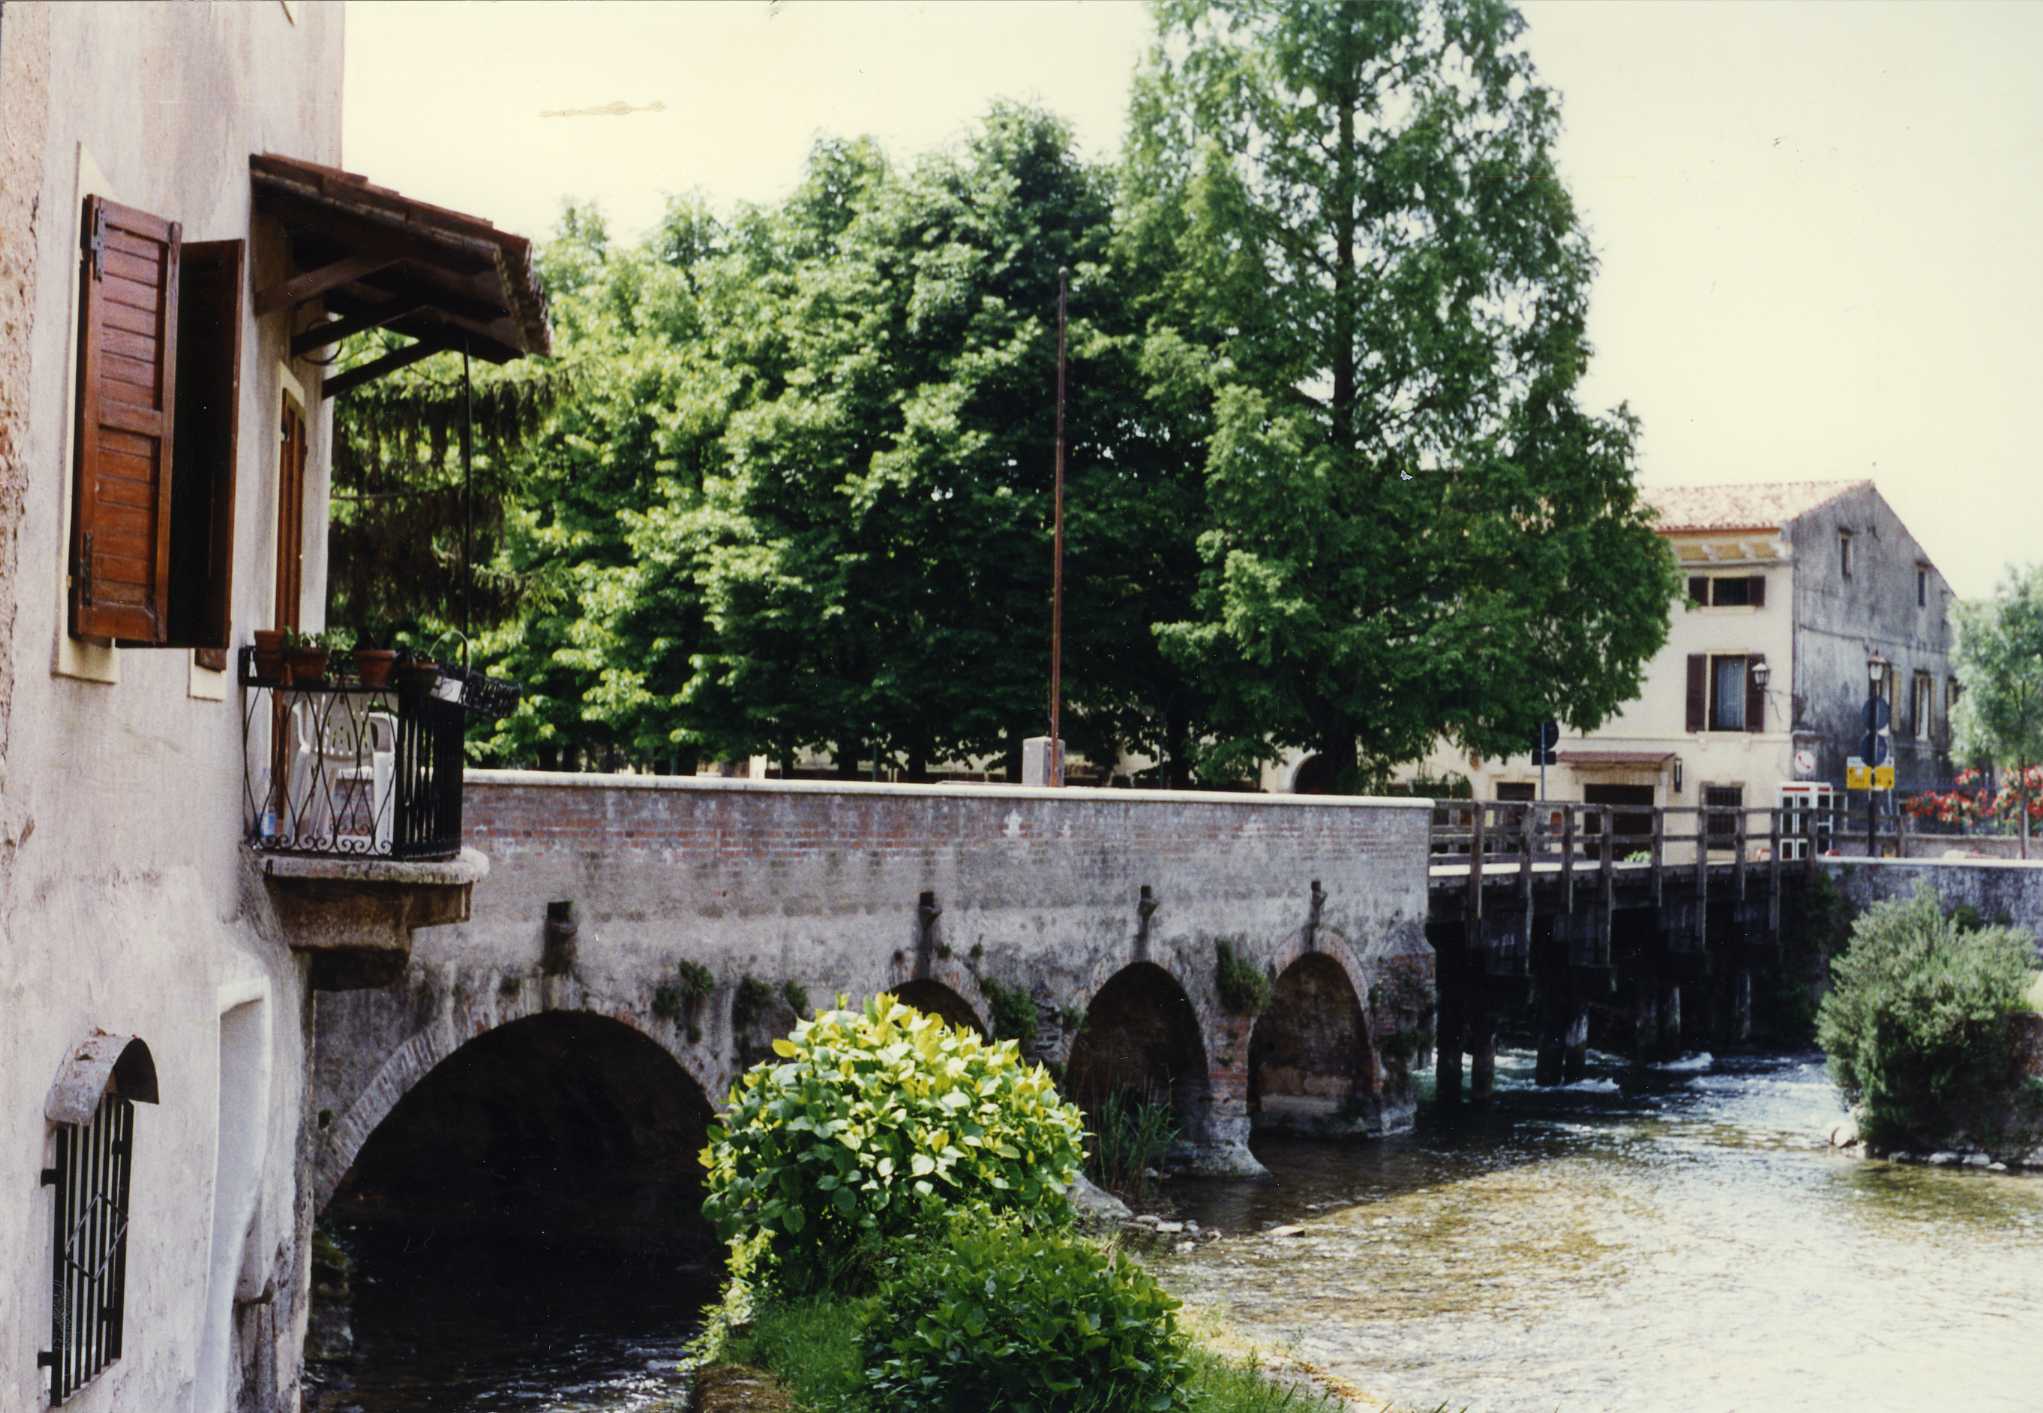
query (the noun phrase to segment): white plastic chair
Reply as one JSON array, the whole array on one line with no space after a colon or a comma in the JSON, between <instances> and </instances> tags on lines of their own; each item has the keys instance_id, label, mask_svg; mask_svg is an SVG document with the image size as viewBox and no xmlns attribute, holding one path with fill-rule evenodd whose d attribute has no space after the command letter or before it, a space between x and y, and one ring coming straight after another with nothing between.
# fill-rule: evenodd
<instances>
[{"instance_id":1,"label":"white plastic chair","mask_svg":"<svg viewBox=\"0 0 2043 1413\"><path fill-rule=\"evenodd\" d=\"M376 853L387 852L392 842L394 809L393 791L397 740L397 718L389 711L368 711L357 716L350 705L342 721L330 723L328 747L337 760L360 761L365 741L368 748L369 765L351 764L334 772L334 779L355 794L366 784L369 794L370 834L345 836L351 840L370 844ZM332 740L336 730L347 733L344 740Z\"/></svg>"}]
</instances>

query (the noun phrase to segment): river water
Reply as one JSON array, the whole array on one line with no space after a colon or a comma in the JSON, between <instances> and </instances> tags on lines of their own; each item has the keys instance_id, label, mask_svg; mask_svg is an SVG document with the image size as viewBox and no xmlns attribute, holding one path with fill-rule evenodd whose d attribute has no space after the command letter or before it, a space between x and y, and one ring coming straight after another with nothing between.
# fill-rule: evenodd
<instances>
[{"instance_id":1,"label":"river water","mask_svg":"<svg viewBox=\"0 0 2043 1413\"><path fill-rule=\"evenodd\" d=\"M715 1296L720 1267L677 1259L635 1263L562 1251L437 1249L434 1244L345 1232L353 1254L352 1354L307 1362L307 1413L683 1413L688 1389L679 1367L705 1304Z\"/></svg>"},{"instance_id":2,"label":"river water","mask_svg":"<svg viewBox=\"0 0 2043 1413\"><path fill-rule=\"evenodd\" d=\"M1225 1235L1187 1255L1152 1259L1167 1286L1257 1343L1287 1352L1356 1394L1406 1407L1498 1413L1765 1413L1770 1410L2043 1410L2043 1179L1848 1160L1823 1141L1842 1109L1815 1056L1686 1062L1641 1073L1594 1055L1589 1079L1563 1090L1534 1089L1530 1053L1499 1053L1499 1099L1490 1114L1422 1120L1408 1137L1341 1143L1257 1142L1272 1180L1171 1182L1168 1205ZM702 1266L631 1272L606 1264L536 1269L520 1259L477 1267L432 1251L357 1251L354 1357L314 1366L310 1413L660 1413L683 1406L676 1364L714 1279ZM1274 1224L1302 1225L1302 1236L1265 1236Z\"/></svg>"},{"instance_id":3,"label":"river water","mask_svg":"<svg viewBox=\"0 0 2043 1413\"><path fill-rule=\"evenodd\" d=\"M1297 1142L1256 1144L1275 1181L1173 1183L1172 1205L1229 1236L1156 1264L1167 1286L1251 1339L1289 1354L1371 1400L1490 1413L1663 1413L1786 1410L2043 1410L2043 1179L1852 1160L1828 1149L1824 1136L1843 1110L1817 1056L1685 1062L1638 1074L1602 1059L1584 1082L1559 1091L1534 1089L1530 1052L1499 1054L1499 1099L1491 1114L1422 1122L1410 1136L1343 1146ZM1303 1225L1300 1236L1260 1235L1271 1222Z\"/></svg>"}]
</instances>

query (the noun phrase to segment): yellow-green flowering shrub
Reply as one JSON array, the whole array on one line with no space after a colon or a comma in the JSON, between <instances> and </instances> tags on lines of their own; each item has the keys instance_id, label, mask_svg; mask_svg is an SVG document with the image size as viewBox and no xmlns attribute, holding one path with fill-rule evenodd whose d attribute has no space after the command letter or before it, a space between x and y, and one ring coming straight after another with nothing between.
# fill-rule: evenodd
<instances>
[{"instance_id":1,"label":"yellow-green flowering shrub","mask_svg":"<svg viewBox=\"0 0 2043 1413\"><path fill-rule=\"evenodd\" d=\"M726 1241L767 1233L774 1284L789 1294L857 1282L860 1256L944 1208L969 1205L1062 1221L1069 1217L1064 1192L1081 1165L1081 1116L1075 1107L1062 1101L1042 1066L1023 1062L1013 1041L992 1044L882 993L858 1011L841 1006L802 1023L773 1045L776 1058L749 1069L731 1093L724 1121L712 1128L701 1159L709 1171L704 1211Z\"/></svg>"}]
</instances>

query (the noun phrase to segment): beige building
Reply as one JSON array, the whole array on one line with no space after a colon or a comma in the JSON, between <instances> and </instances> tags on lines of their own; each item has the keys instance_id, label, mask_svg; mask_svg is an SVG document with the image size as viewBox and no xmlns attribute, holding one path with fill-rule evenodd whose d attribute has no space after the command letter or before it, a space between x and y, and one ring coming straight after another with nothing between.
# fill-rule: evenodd
<instances>
[{"instance_id":1,"label":"beige building","mask_svg":"<svg viewBox=\"0 0 2043 1413\"><path fill-rule=\"evenodd\" d=\"M310 1200L300 1183L314 998L357 952L406 944L410 925L458 916L483 868L455 842L438 857L373 819L346 837L365 858L284 858L257 802L302 762L386 812L412 798L380 759L341 771L319 753L339 727L304 728L309 706L247 684L238 652L257 628L322 624L332 394L345 378L321 375L334 317L501 359L545 344L525 243L338 173L344 12L340 4L50 4L14 2L0 11L0 1193L0 1411L60 1405L96 1413L204 1413L295 1408L307 1297Z\"/></svg>"},{"instance_id":2,"label":"beige building","mask_svg":"<svg viewBox=\"0 0 2043 1413\"><path fill-rule=\"evenodd\" d=\"M1594 733L1563 732L1546 779L1547 798L1619 805L1762 807L1775 803L1782 782L1821 781L1843 786L1846 758L1859 753L1872 663L1883 664L1881 692L1891 709L1890 742L1900 790L1943 784L1949 777L1949 710L1959 690L1951 664L1951 589L1869 480L1643 488L1684 576L1684 600L1674 607L1668 641L1647 665L1640 695ZM1467 776L1478 799L1533 799L1541 777L1529 754L1502 759L1472 758L1443 744L1424 763L1427 777Z\"/></svg>"}]
</instances>

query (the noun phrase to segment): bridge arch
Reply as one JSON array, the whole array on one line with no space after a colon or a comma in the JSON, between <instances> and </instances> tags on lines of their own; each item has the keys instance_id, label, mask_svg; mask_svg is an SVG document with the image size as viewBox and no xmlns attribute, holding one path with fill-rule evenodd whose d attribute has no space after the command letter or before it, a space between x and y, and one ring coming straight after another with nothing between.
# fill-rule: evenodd
<instances>
[{"instance_id":1,"label":"bridge arch","mask_svg":"<svg viewBox=\"0 0 2043 1413\"><path fill-rule=\"evenodd\" d=\"M593 1033L621 1044L624 1033L663 1054L679 1072L667 1078L702 1098L706 1109L716 1106L732 1081L728 1066L718 1063L710 1047L688 1042L686 1028L660 1022L646 1006L631 999L580 992L551 1005L527 1003L536 988L527 986L513 1000L500 992L468 994L455 987L455 1004L393 1048L338 1113L322 1109L314 1185L315 1211L325 1211L368 1143L406 1099L453 1058L493 1034L541 1020L571 1018L598 1023ZM417 983L417 1001L424 1001L437 987Z\"/></svg>"},{"instance_id":2,"label":"bridge arch","mask_svg":"<svg viewBox=\"0 0 2043 1413\"><path fill-rule=\"evenodd\" d=\"M1204 1032L1197 1009L1185 987L1164 966L1142 960L1120 968L1094 991L1086 1008L1084 1023L1072 1043L1063 1092L1092 1119L1109 1096L1119 1092L1150 1102L1169 1102L1181 1134L1196 1141L1206 1136L1212 1104L1212 1084Z\"/></svg>"},{"instance_id":3,"label":"bridge arch","mask_svg":"<svg viewBox=\"0 0 2043 1413\"><path fill-rule=\"evenodd\" d=\"M1294 934L1270 960L1275 979L1270 1002L1255 1022L1248 1043L1248 1106L1253 1129L1309 1133L1360 1132L1378 1126L1382 1070L1372 1040L1367 1012L1368 978L1344 938L1328 929Z\"/></svg>"},{"instance_id":4,"label":"bridge arch","mask_svg":"<svg viewBox=\"0 0 2043 1413\"><path fill-rule=\"evenodd\" d=\"M897 999L923 1012L936 1015L951 1025L975 1031L983 1037L990 1036L990 1031L979 1010L955 989L941 981L925 977L894 984L890 989Z\"/></svg>"},{"instance_id":5,"label":"bridge arch","mask_svg":"<svg viewBox=\"0 0 2043 1413\"><path fill-rule=\"evenodd\" d=\"M698 1211L702 1193L698 1160L712 1114L708 1091L663 1045L628 1022L586 1010L550 1010L508 1021L471 1038L423 1074L391 1104L335 1180L329 1212L349 1224L429 1229L437 1239L506 1235L547 1249L618 1249L676 1245L676 1215ZM707 1227L678 1233L684 1243L707 1247Z\"/></svg>"}]
</instances>

